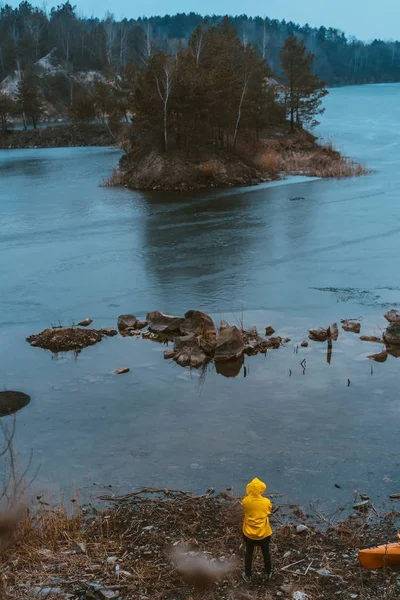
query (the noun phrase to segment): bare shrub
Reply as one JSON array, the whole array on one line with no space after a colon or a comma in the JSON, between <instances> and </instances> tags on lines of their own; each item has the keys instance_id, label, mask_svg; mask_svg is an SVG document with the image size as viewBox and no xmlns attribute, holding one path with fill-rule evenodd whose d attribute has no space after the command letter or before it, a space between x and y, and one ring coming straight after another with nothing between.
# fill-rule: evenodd
<instances>
[{"instance_id":1,"label":"bare shrub","mask_svg":"<svg viewBox=\"0 0 400 600\"><path fill-rule=\"evenodd\" d=\"M257 166L258 166L263 170L267 171L270 175L276 175L280 172L281 168L281 156L275 149L271 149L266 151L261 155L260 155L256 161Z\"/></svg>"},{"instance_id":2,"label":"bare shrub","mask_svg":"<svg viewBox=\"0 0 400 600\"><path fill-rule=\"evenodd\" d=\"M200 164L199 167L200 172L206 177L211 178L215 177L217 174L217 167L214 161L213 160L209 160Z\"/></svg>"}]
</instances>

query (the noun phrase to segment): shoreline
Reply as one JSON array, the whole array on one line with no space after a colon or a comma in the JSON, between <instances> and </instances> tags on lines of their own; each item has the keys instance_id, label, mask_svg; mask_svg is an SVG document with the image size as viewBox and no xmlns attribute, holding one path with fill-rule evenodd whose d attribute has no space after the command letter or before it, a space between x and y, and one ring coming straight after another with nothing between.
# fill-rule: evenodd
<instances>
[{"instance_id":1,"label":"shoreline","mask_svg":"<svg viewBox=\"0 0 400 600\"><path fill-rule=\"evenodd\" d=\"M324 515L313 501L308 508L283 502L281 497L271 494L274 509L271 519L273 534L271 547L273 562L273 579L268 584L262 580L260 556L256 552L252 582L246 585L241 580L244 551L241 532L242 514L240 499L227 490L217 495L212 489L199 495L177 490L145 488L118 498L103 496L103 501L110 503L99 510L91 505L79 506L73 498L71 511L64 506L55 508L39 500L36 507L20 525L13 546L3 558L3 576L7 589L15 600L21 600L33 593L73 598L102 600L106 598L169 600L183 600L192 597L224 600L280 596L285 600L294 598L328 600L339 595L372 599L380 597L395 598L400 586L398 571L388 568L372 571L361 569L358 558L358 549L395 541L400 512L381 513L372 504L364 510L354 510L350 516L342 518L340 509L332 515Z\"/></svg>"},{"instance_id":2,"label":"shoreline","mask_svg":"<svg viewBox=\"0 0 400 600\"><path fill-rule=\"evenodd\" d=\"M175 191L173 192L219 190L255 186L282 180L288 176L299 176L323 178L344 178L369 174L370 170L336 151L331 145L321 145L315 136L305 131L289 134L282 129L269 132L263 136L258 147L253 149L250 154L244 151L232 152L211 147L200 148L189 156L183 152L173 152L167 155L154 150L143 155L132 152L122 155L119 165L102 185L112 187L123 187L138 191ZM0 149L74 148L85 147L117 147L116 140L105 124L60 125L41 127L36 130L17 130L0 133Z\"/></svg>"},{"instance_id":3,"label":"shoreline","mask_svg":"<svg viewBox=\"0 0 400 600\"><path fill-rule=\"evenodd\" d=\"M13 130L5 132L0 132L0 149L24 149L77 147L106 147L115 146L115 140L110 133L106 125L100 124L81 124L79 125L54 125L43 127L37 129L21 130Z\"/></svg>"}]
</instances>

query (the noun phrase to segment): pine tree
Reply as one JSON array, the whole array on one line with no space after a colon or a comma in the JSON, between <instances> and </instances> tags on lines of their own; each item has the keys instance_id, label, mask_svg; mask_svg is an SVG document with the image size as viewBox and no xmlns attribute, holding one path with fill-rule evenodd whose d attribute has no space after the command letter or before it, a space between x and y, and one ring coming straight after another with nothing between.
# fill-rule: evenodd
<instances>
[{"instance_id":1,"label":"pine tree","mask_svg":"<svg viewBox=\"0 0 400 600\"><path fill-rule=\"evenodd\" d=\"M38 88L33 77L25 76L19 82L17 90L16 100L18 111L22 115L25 131L27 128L27 121L30 120L35 130L43 113L43 107L41 98L39 94Z\"/></svg>"},{"instance_id":2,"label":"pine tree","mask_svg":"<svg viewBox=\"0 0 400 600\"><path fill-rule=\"evenodd\" d=\"M286 110L290 120L290 130L293 132L296 126L300 128L307 124L313 126L317 124L316 116L320 115L325 111L321 105L323 97L328 93L325 82L320 80L313 72L313 67L315 55L307 51L304 41L298 42L295 35L291 35L286 41L281 51L281 64L287 86L286 101Z\"/></svg>"}]
</instances>

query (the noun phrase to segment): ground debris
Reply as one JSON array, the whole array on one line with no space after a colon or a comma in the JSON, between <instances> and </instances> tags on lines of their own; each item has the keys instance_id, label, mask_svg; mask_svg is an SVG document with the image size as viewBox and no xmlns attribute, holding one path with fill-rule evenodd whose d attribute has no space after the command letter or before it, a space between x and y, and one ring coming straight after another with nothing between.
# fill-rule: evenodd
<instances>
[{"instance_id":1,"label":"ground debris","mask_svg":"<svg viewBox=\"0 0 400 600\"><path fill-rule=\"evenodd\" d=\"M3 571L9 596L16 600L27 598L27 589L56 587L80 600L97 600L120 597L124 600L148 599L155 600L231 600L235 598L265 600L277 596L279 591L288 600L301 591L301 598L330 600L341 590L345 599L354 593L367 600L387 597L384 590L396 588L396 572L389 569L373 572L363 570L361 578L357 549L376 545L396 539L399 515L394 511L383 516L370 505L362 512L339 521L339 517L326 517L317 511L307 515L300 508L273 501L277 510L270 519L274 532L271 548L275 567L273 580L267 584L262 579L262 555L256 551L252 583L247 586L241 582L243 551L241 531L242 512L238 498L227 492L216 494L213 490L197 495L176 490L144 488L121 496L103 496L108 505L102 510L92 509L84 518L81 511L73 518L43 506L44 514L35 517L39 530L29 521L21 531L21 540L13 550L3 557ZM70 552L75 541L85 545L86 554ZM308 530L304 535L297 535L296 528L300 516Z\"/></svg>"}]
</instances>

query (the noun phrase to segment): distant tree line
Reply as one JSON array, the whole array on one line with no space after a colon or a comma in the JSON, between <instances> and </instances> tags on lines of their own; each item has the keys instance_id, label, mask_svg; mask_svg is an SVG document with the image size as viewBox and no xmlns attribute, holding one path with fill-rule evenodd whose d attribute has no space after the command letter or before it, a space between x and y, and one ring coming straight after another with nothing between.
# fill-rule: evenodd
<instances>
[{"instance_id":1,"label":"distant tree line","mask_svg":"<svg viewBox=\"0 0 400 600\"><path fill-rule=\"evenodd\" d=\"M20 72L30 68L35 61L51 52L55 48L55 57L72 71L86 70L113 71L122 70L131 60L140 66L158 50L172 55L180 48L186 48L193 31L204 22L204 17L194 13L148 18L115 20L110 12L104 19L79 17L74 5L69 2L61 4L47 12L24 1L15 9L6 4L0 8L0 80L16 70ZM347 38L343 32L334 28L302 26L289 22L257 17L253 19L243 15L230 19L244 47L249 43L256 47L259 55L267 60L272 71L279 74L281 70L280 50L286 39L292 35L304 42L308 50L315 55L314 72L330 85L396 81L400 81L400 43L396 41L383 41L376 39L367 44L353 37ZM206 23L213 25L222 22L222 16L206 16Z\"/></svg>"}]
</instances>

